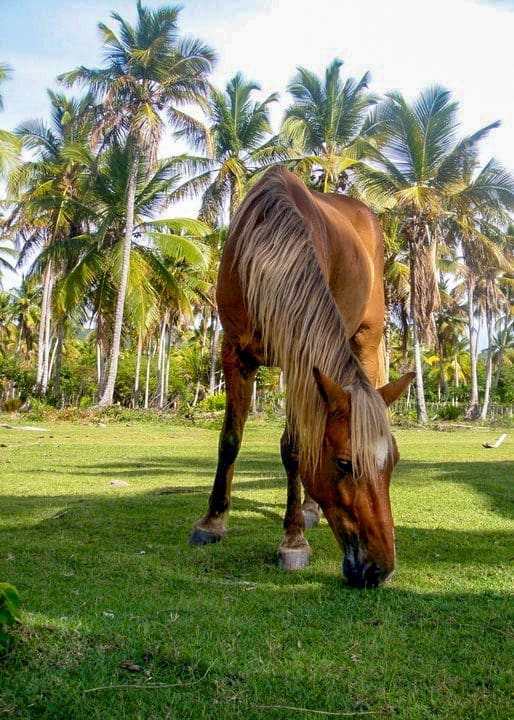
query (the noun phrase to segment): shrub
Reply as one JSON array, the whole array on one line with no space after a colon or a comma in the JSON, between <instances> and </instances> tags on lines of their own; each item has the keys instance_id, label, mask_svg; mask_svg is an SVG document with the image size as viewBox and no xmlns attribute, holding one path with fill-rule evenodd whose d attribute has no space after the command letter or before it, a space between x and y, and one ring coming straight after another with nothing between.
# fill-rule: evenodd
<instances>
[{"instance_id":1,"label":"shrub","mask_svg":"<svg viewBox=\"0 0 514 720\"><path fill-rule=\"evenodd\" d=\"M196 406L195 410L199 412L214 412L223 411L225 408L226 396L225 392L221 392L216 394L207 396L200 401Z\"/></svg>"},{"instance_id":2,"label":"shrub","mask_svg":"<svg viewBox=\"0 0 514 720\"><path fill-rule=\"evenodd\" d=\"M443 420L455 420L462 416L462 409L458 406L450 405L446 405L441 408L438 412L438 417Z\"/></svg>"},{"instance_id":3,"label":"shrub","mask_svg":"<svg viewBox=\"0 0 514 720\"><path fill-rule=\"evenodd\" d=\"M5 399L2 405L2 409L6 412L17 412L21 406L22 402L20 398L9 398Z\"/></svg>"}]
</instances>

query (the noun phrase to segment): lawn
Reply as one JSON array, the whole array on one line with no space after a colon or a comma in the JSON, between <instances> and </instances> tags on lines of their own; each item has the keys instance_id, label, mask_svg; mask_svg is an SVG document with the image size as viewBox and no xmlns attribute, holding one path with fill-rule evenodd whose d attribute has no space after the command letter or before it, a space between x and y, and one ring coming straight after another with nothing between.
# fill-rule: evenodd
<instances>
[{"instance_id":1,"label":"lawn","mask_svg":"<svg viewBox=\"0 0 514 720\"><path fill-rule=\"evenodd\" d=\"M325 521L307 534L314 551L311 566L297 573L283 574L275 565L286 492L278 453L279 425L249 424L238 466L229 534L222 544L198 549L187 546L187 536L194 521L204 512L215 464L217 432L211 429L152 423L73 424L40 422L47 432L0 429L0 491L3 496L0 523L0 578L17 584L23 603L22 623L0 660L0 714L20 718L82 719L255 718L391 717L409 720L440 718L512 718L513 527L508 495L514 474L514 439L512 432L498 450L482 449L482 441L494 439L502 432L399 430L395 433L402 457L394 476L392 492L399 569L395 581L381 589L361 591L347 588L341 578L341 555Z\"/></svg>"}]
</instances>

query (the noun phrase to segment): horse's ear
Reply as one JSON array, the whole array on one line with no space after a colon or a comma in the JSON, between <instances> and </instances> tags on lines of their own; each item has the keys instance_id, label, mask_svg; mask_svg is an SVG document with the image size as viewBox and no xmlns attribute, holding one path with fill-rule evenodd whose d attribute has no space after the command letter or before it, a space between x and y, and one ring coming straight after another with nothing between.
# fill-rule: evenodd
<instances>
[{"instance_id":1,"label":"horse's ear","mask_svg":"<svg viewBox=\"0 0 514 720\"><path fill-rule=\"evenodd\" d=\"M389 406L399 398L400 396L406 389L415 376L415 372L409 372L397 380L389 383L378 390L387 406Z\"/></svg>"},{"instance_id":2,"label":"horse's ear","mask_svg":"<svg viewBox=\"0 0 514 720\"><path fill-rule=\"evenodd\" d=\"M319 392L326 405L329 412L349 413L350 409L350 395L348 391L343 389L336 383L320 372L318 368L314 366L313 373Z\"/></svg>"}]
</instances>

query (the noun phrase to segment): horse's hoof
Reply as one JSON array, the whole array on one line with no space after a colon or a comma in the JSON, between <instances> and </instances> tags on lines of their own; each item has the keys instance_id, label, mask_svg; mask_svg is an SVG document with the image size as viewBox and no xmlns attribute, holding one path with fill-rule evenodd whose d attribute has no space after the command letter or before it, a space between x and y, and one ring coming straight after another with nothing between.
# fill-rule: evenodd
<instances>
[{"instance_id":1,"label":"horse's hoof","mask_svg":"<svg viewBox=\"0 0 514 720\"><path fill-rule=\"evenodd\" d=\"M278 549L278 562L280 569L288 571L297 570L308 566L310 561L310 549L298 548L300 549Z\"/></svg>"},{"instance_id":2,"label":"horse's hoof","mask_svg":"<svg viewBox=\"0 0 514 720\"><path fill-rule=\"evenodd\" d=\"M216 533L207 531L198 527L194 527L192 532L189 538L189 545L197 547L215 543L221 541L226 533Z\"/></svg>"},{"instance_id":3,"label":"horse's hoof","mask_svg":"<svg viewBox=\"0 0 514 720\"><path fill-rule=\"evenodd\" d=\"M312 528L318 525L320 520L319 514L315 513L314 511L308 510L303 510L303 513L305 521L305 528L308 529Z\"/></svg>"}]
</instances>

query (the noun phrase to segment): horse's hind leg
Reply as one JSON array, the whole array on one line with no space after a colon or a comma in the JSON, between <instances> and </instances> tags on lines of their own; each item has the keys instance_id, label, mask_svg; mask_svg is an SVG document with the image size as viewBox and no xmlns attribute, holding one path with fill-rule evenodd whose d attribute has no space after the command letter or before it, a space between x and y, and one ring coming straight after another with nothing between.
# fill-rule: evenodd
<instances>
[{"instance_id":1,"label":"horse's hind leg","mask_svg":"<svg viewBox=\"0 0 514 720\"><path fill-rule=\"evenodd\" d=\"M299 569L308 565L312 550L303 535L305 527L305 520L301 505L301 483L298 474L298 451L296 442L286 427L281 440L281 454L287 477L287 506L284 521L285 534L278 551L279 564L282 569L289 570Z\"/></svg>"},{"instance_id":2,"label":"horse's hind leg","mask_svg":"<svg viewBox=\"0 0 514 720\"><path fill-rule=\"evenodd\" d=\"M318 525L320 520L320 509L318 504L305 492L304 499L302 506L302 510L305 520L305 527L308 529L314 527Z\"/></svg>"},{"instance_id":3,"label":"horse's hind leg","mask_svg":"<svg viewBox=\"0 0 514 720\"><path fill-rule=\"evenodd\" d=\"M255 358L225 339L222 346L222 359L226 389L226 400L225 417L219 441L217 469L206 515L196 523L189 540L190 544L198 546L216 542L222 539L226 533L225 522L229 511L234 464L240 448L243 432L251 401L253 381L259 364Z\"/></svg>"}]
</instances>

